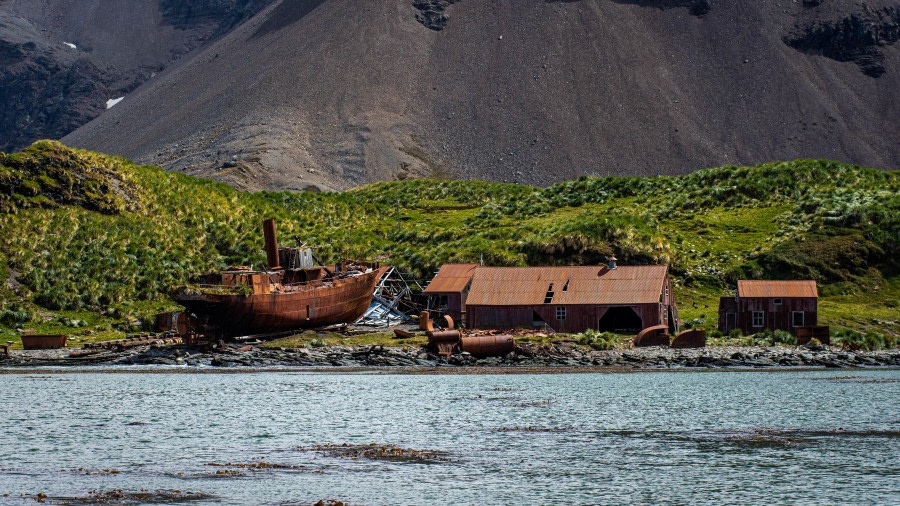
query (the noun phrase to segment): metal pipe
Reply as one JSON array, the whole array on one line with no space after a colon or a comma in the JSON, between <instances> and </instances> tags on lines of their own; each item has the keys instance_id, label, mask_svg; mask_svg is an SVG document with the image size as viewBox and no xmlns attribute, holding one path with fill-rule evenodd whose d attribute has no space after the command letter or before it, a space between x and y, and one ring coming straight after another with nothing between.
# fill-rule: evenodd
<instances>
[{"instance_id":1,"label":"metal pipe","mask_svg":"<svg viewBox=\"0 0 900 506\"><path fill-rule=\"evenodd\" d=\"M271 218L263 221L263 226L268 266L269 270L281 270L280 262L275 224L275 220Z\"/></svg>"}]
</instances>

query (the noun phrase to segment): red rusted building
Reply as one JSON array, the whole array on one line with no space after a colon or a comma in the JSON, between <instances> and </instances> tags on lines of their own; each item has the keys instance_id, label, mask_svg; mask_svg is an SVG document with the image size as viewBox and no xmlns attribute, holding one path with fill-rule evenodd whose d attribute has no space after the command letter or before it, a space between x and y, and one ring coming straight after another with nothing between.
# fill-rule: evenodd
<instances>
[{"instance_id":1,"label":"red rusted building","mask_svg":"<svg viewBox=\"0 0 900 506\"><path fill-rule=\"evenodd\" d=\"M745 336L765 330L784 330L796 335L797 327L812 327L818 324L817 306L818 296L816 282L811 280L794 281L739 280L736 297L721 297L719 308L719 330L726 334L737 327Z\"/></svg>"},{"instance_id":2,"label":"red rusted building","mask_svg":"<svg viewBox=\"0 0 900 506\"><path fill-rule=\"evenodd\" d=\"M466 299L471 281L478 264L444 264L423 292L427 297L427 308L432 311L433 317L438 318L443 315L448 315L457 322L463 322L463 317L465 310Z\"/></svg>"},{"instance_id":3,"label":"red rusted building","mask_svg":"<svg viewBox=\"0 0 900 506\"><path fill-rule=\"evenodd\" d=\"M558 332L569 333L583 332L588 329L635 333L647 327L664 324L674 333L678 329L679 317L666 266L616 266L613 261L609 266L529 267L475 267L465 301L466 323L469 328L497 329L547 327Z\"/></svg>"}]
</instances>

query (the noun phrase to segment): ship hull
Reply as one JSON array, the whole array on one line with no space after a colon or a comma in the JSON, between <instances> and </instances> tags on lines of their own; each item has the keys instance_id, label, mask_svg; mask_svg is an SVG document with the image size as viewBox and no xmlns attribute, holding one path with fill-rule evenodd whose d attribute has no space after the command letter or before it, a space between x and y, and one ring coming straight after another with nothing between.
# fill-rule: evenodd
<instances>
[{"instance_id":1,"label":"ship hull","mask_svg":"<svg viewBox=\"0 0 900 506\"><path fill-rule=\"evenodd\" d=\"M175 300L192 313L214 325L223 337L228 337L322 327L335 324L355 322L371 305L375 286L386 268L381 268L356 276L339 279L330 286L309 286L297 291L277 293L244 295L228 294L205 294L176 296Z\"/></svg>"}]
</instances>

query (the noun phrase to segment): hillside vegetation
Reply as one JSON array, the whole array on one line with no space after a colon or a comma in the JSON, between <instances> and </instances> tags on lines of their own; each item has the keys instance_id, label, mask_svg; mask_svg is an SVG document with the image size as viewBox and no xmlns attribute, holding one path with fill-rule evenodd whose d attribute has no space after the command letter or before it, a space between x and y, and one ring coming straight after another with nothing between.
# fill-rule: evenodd
<instances>
[{"instance_id":1,"label":"hillside vegetation","mask_svg":"<svg viewBox=\"0 0 900 506\"><path fill-rule=\"evenodd\" d=\"M683 177L623 178L584 178L544 188L474 181L418 180L380 183L339 193L240 192L226 185L94 153L70 149L56 142L39 141L20 153L0 156L0 279L6 280L0 289L0 341L15 340L16 326L63 332L92 332L95 339L135 325L155 311L173 308L166 295L169 288L201 273L235 264L262 264L265 260L260 220L275 216L282 245L298 239L316 247L323 260L350 257L388 262L425 280L444 262L483 262L492 265L600 264L612 253L624 264L670 264L683 317L691 325L715 328L718 297L729 293L738 277L814 279L821 283L820 321L835 327L896 335L900 284L898 258L900 238L900 179L897 174L818 159L702 170Z\"/></svg>"}]
</instances>

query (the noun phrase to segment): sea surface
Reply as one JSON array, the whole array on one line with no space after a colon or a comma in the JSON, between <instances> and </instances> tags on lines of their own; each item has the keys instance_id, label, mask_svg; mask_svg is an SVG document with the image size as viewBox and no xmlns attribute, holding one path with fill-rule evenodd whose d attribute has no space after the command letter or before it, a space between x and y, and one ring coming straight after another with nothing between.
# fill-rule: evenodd
<instances>
[{"instance_id":1,"label":"sea surface","mask_svg":"<svg viewBox=\"0 0 900 506\"><path fill-rule=\"evenodd\" d=\"M90 500L107 491L166 491L203 497L197 504L308 504L336 499L349 504L620 504L625 503L900 504L900 370L847 371L437 375L343 374L290 372L179 374L140 373L4 374L0 419L0 504L34 503L36 494L47 494L46 501Z\"/></svg>"}]
</instances>

